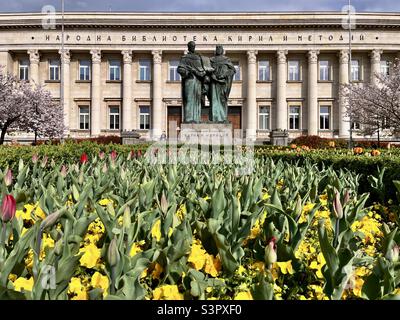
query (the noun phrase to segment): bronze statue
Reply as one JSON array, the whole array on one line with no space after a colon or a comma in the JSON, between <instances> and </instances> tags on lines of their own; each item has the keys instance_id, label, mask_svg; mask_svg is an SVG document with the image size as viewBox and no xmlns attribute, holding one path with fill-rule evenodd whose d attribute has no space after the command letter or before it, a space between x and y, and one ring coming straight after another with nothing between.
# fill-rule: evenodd
<instances>
[{"instance_id":1,"label":"bronze statue","mask_svg":"<svg viewBox=\"0 0 400 320\"><path fill-rule=\"evenodd\" d=\"M201 112L204 82L207 72L204 66L203 60L201 56L195 52L196 43L191 40L188 44L188 53L182 57L177 72L181 75L182 81L182 97L184 110L183 121L185 123L200 123L201 119Z\"/></svg>"},{"instance_id":2,"label":"bronze statue","mask_svg":"<svg viewBox=\"0 0 400 320\"><path fill-rule=\"evenodd\" d=\"M183 118L184 123L201 123L201 109L205 107L205 97L207 96L211 106L210 119L212 123L228 123L227 116L228 99L231 89L233 77L236 71L230 59L223 55L224 51L222 45L218 45L216 49L216 55L210 59L195 52L196 43L191 40L188 44L188 53L182 57L178 68L178 72L182 78L182 96L184 113Z\"/></svg>"},{"instance_id":3,"label":"bronze statue","mask_svg":"<svg viewBox=\"0 0 400 320\"><path fill-rule=\"evenodd\" d=\"M210 87L209 90L208 97L211 107L211 121L215 123L228 123L227 117L228 101L232 85L233 78L236 72L235 68L229 58L223 55L224 51L222 44L216 47L216 55L210 59L212 68L214 69L211 75Z\"/></svg>"}]
</instances>

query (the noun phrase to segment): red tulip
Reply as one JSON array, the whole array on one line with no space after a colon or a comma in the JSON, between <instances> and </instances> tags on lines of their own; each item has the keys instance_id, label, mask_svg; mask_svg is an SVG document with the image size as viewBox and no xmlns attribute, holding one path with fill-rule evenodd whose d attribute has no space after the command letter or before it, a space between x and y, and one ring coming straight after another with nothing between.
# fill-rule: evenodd
<instances>
[{"instance_id":1,"label":"red tulip","mask_svg":"<svg viewBox=\"0 0 400 320\"><path fill-rule=\"evenodd\" d=\"M6 186L10 186L12 183L13 177L12 172L9 168L4 178L4 181Z\"/></svg>"},{"instance_id":2,"label":"red tulip","mask_svg":"<svg viewBox=\"0 0 400 320\"><path fill-rule=\"evenodd\" d=\"M113 150L110 155L113 162L114 161L115 161L117 157L117 152L114 150Z\"/></svg>"},{"instance_id":3,"label":"red tulip","mask_svg":"<svg viewBox=\"0 0 400 320\"><path fill-rule=\"evenodd\" d=\"M142 151L140 150L138 150L137 155L138 158L142 156Z\"/></svg>"},{"instance_id":4,"label":"red tulip","mask_svg":"<svg viewBox=\"0 0 400 320\"><path fill-rule=\"evenodd\" d=\"M135 150L131 150L130 155L130 159L136 158L136 155Z\"/></svg>"},{"instance_id":5,"label":"red tulip","mask_svg":"<svg viewBox=\"0 0 400 320\"><path fill-rule=\"evenodd\" d=\"M12 195L6 195L3 199L2 203L1 212L1 218L3 222L7 222L13 219L16 213L16 201Z\"/></svg>"},{"instance_id":6,"label":"red tulip","mask_svg":"<svg viewBox=\"0 0 400 320\"><path fill-rule=\"evenodd\" d=\"M80 158L81 165L82 164L86 164L84 163L88 162L88 157L86 153L83 153Z\"/></svg>"}]
</instances>

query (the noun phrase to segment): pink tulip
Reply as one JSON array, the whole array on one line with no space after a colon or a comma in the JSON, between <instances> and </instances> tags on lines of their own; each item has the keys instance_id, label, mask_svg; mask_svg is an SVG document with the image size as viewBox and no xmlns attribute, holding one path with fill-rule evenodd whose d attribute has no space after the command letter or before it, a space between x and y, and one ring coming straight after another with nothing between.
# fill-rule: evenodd
<instances>
[{"instance_id":1,"label":"pink tulip","mask_svg":"<svg viewBox=\"0 0 400 320\"><path fill-rule=\"evenodd\" d=\"M86 164L84 163L88 162L88 157L86 153L83 153L80 158L81 165L82 164Z\"/></svg>"},{"instance_id":2,"label":"pink tulip","mask_svg":"<svg viewBox=\"0 0 400 320\"><path fill-rule=\"evenodd\" d=\"M47 165L48 159L47 155L46 157L45 155L42 160L41 167L43 168Z\"/></svg>"},{"instance_id":3,"label":"pink tulip","mask_svg":"<svg viewBox=\"0 0 400 320\"><path fill-rule=\"evenodd\" d=\"M2 221L6 223L14 218L16 213L16 201L12 195L5 195L5 197L3 199L1 209L1 217Z\"/></svg>"},{"instance_id":4,"label":"pink tulip","mask_svg":"<svg viewBox=\"0 0 400 320\"><path fill-rule=\"evenodd\" d=\"M64 179L67 175L67 168L64 164L61 168L61 172L60 172L62 177L64 177Z\"/></svg>"},{"instance_id":5,"label":"pink tulip","mask_svg":"<svg viewBox=\"0 0 400 320\"><path fill-rule=\"evenodd\" d=\"M39 158L37 154L33 154L35 155L32 155L32 161L35 165L37 163Z\"/></svg>"},{"instance_id":6,"label":"pink tulip","mask_svg":"<svg viewBox=\"0 0 400 320\"><path fill-rule=\"evenodd\" d=\"M102 161L104 159L105 155L106 154L102 151L100 151L99 153L99 157Z\"/></svg>"},{"instance_id":7,"label":"pink tulip","mask_svg":"<svg viewBox=\"0 0 400 320\"><path fill-rule=\"evenodd\" d=\"M137 151L137 156L138 158L142 157L142 151L140 150Z\"/></svg>"},{"instance_id":8,"label":"pink tulip","mask_svg":"<svg viewBox=\"0 0 400 320\"><path fill-rule=\"evenodd\" d=\"M4 181L6 186L10 186L12 183L13 177L12 172L9 168L4 178Z\"/></svg>"},{"instance_id":9,"label":"pink tulip","mask_svg":"<svg viewBox=\"0 0 400 320\"><path fill-rule=\"evenodd\" d=\"M131 150L130 155L130 159L132 159L136 158L136 155L135 150Z\"/></svg>"},{"instance_id":10,"label":"pink tulip","mask_svg":"<svg viewBox=\"0 0 400 320\"><path fill-rule=\"evenodd\" d=\"M117 152L114 150L113 150L110 155L113 162L114 161L115 161L117 157Z\"/></svg>"}]
</instances>

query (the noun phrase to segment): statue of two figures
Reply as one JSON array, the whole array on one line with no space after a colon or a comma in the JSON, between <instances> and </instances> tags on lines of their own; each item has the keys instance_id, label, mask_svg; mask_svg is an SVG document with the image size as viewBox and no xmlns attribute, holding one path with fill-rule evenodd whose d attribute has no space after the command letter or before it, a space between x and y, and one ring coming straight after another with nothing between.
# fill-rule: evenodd
<instances>
[{"instance_id":1,"label":"statue of two figures","mask_svg":"<svg viewBox=\"0 0 400 320\"><path fill-rule=\"evenodd\" d=\"M228 123L228 101L232 85L233 78L236 72L235 68L230 59L224 56L224 50L221 44L217 46L215 56L211 58L205 57L195 52L196 43L192 41L188 43L188 53L182 57L177 71L181 75L182 81L182 95L184 114L183 123L201 123L201 118L202 110L205 106L205 97L207 97L210 103L210 111L209 120L213 123Z\"/></svg>"}]
</instances>

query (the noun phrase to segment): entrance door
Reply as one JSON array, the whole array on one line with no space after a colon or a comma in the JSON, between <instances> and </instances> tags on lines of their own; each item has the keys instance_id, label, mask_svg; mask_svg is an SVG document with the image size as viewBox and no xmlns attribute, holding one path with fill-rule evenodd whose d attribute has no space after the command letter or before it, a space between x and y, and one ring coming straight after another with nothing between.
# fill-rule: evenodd
<instances>
[{"instance_id":1,"label":"entrance door","mask_svg":"<svg viewBox=\"0 0 400 320\"><path fill-rule=\"evenodd\" d=\"M172 123L175 122L177 127L180 127L182 122L182 110L181 106L168 106L167 125L167 130L168 130L167 134L169 137L170 131L170 126L174 124ZM175 128L171 128L171 129L176 130L176 126Z\"/></svg>"},{"instance_id":2,"label":"entrance door","mask_svg":"<svg viewBox=\"0 0 400 320\"><path fill-rule=\"evenodd\" d=\"M229 106L228 109L228 119L232 124L233 130L237 129L241 129L241 118L242 114L241 110L241 106Z\"/></svg>"}]
</instances>

